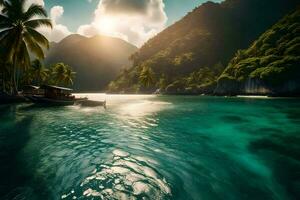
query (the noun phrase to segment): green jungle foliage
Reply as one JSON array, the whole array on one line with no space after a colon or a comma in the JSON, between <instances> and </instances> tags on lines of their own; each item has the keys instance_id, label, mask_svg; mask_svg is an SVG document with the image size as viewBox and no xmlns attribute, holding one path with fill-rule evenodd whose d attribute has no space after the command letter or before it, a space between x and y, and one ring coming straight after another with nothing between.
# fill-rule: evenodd
<instances>
[{"instance_id":1,"label":"green jungle foliage","mask_svg":"<svg viewBox=\"0 0 300 200\"><path fill-rule=\"evenodd\" d=\"M132 67L124 70L115 81L111 82L108 89L111 92L137 93L142 92L153 92L157 89L171 93L198 93L204 90L212 91L216 84L217 79L237 50L246 48L268 28L270 27L299 4L298 0L275 0L271 3L267 0L227 0L222 3L207 2L195 9L173 25L163 31L143 45L137 53L133 54L130 58L133 62ZM150 77L151 83L144 84L145 74L144 69L151 69ZM289 51L296 51L292 49Z\"/></svg>"},{"instance_id":2,"label":"green jungle foliage","mask_svg":"<svg viewBox=\"0 0 300 200\"><path fill-rule=\"evenodd\" d=\"M49 42L42 34L37 31L38 27L44 26L52 28L52 24L50 19L47 19L47 12L42 6L35 4L31 4L28 9L25 9L26 0L8 0L0 2L1 7L0 22L0 87L2 92L18 95L18 88L21 80L28 71L31 64L29 52L35 57L39 59L44 59L44 53L43 48L49 48Z\"/></svg>"},{"instance_id":3,"label":"green jungle foliage","mask_svg":"<svg viewBox=\"0 0 300 200\"><path fill-rule=\"evenodd\" d=\"M1 8L0 21L0 92L14 95L18 95L19 90L24 86L33 84L37 85L48 84L53 84L67 86L73 85L73 81L75 77L75 72L67 65L60 63L55 64L49 68L46 68L41 61L45 58L44 49L49 49L49 42L37 29L42 26L52 27L51 20L47 18L47 12L42 6L32 3L26 11L25 6L26 0L7 0L5 1L0 1ZM37 58L33 61L31 61L32 58Z\"/></svg>"},{"instance_id":4,"label":"green jungle foliage","mask_svg":"<svg viewBox=\"0 0 300 200\"><path fill-rule=\"evenodd\" d=\"M299 82L300 66L300 8L297 8L297 10L291 14L286 16L263 34L251 46L251 47L245 50L239 50L229 64L219 79L219 85L224 88L229 82L237 84L241 84L250 79L258 80L270 87L279 87L290 81Z\"/></svg>"}]
</instances>

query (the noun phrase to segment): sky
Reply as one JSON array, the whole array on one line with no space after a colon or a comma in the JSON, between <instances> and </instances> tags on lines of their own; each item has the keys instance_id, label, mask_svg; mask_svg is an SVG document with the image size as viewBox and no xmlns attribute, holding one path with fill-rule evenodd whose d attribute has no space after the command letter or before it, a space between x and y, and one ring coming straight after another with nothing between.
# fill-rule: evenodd
<instances>
[{"instance_id":1,"label":"sky","mask_svg":"<svg viewBox=\"0 0 300 200\"><path fill-rule=\"evenodd\" d=\"M120 38L139 47L149 39L161 31L181 18L196 7L207 1L208 0L28 0L28 4L33 3L37 3L45 6L54 25L52 30L41 28L40 31L44 33L49 40L58 42L70 34L77 33L89 37L99 34ZM212 1L219 2L223 0L214 0Z\"/></svg>"}]
</instances>

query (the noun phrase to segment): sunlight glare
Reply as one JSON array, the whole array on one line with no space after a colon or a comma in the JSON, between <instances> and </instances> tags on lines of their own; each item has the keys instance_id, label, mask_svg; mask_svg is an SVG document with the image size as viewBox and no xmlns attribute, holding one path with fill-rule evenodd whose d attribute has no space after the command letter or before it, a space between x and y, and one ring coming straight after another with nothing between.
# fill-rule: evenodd
<instances>
[{"instance_id":1,"label":"sunlight glare","mask_svg":"<svg viewBox=\"0 0 300 200\"><path fill-rule=\"evenodd\" d=\"M104 17L100 19L97 25L99 30L100 30L105 33L109 33L113 31L115 27L115 19L114 21L113 17Z\"/></svg>"}]
</instances>

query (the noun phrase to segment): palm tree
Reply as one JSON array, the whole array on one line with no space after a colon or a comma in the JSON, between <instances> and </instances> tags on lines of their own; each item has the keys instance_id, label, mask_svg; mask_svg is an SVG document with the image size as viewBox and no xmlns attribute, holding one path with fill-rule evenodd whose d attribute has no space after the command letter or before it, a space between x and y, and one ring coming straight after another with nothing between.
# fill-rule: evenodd
<instances>
[{"instance_id":1,"label":"palm tree","mask_svg":"<svg viewBox=\"0 0 300 200\"><path fill-rule=\"evenodd\" d=\"M194 73L191 73L189 77L188 76L187 81L189 85L193 84L197 84L199 81L199 76L197 72L192 72Z\"/></svg>"},{"instance_id":2,"label":"palm tree","mask_svg":"<svg viewBox=\"0 0 300 200\"><path fill-rule=\"evenodd\" d=\"M23 67L25 71L30 65L30 61L29 50L39 59L44 59L44 53L42 47L49 48L49 41L40 33L36 29L42 26L53 28L50 19L42 18L37 17L47 17L47 12L41 5L33 4L25 11L24 7L26 0L2 0L1 2L3 6L2 12L0 15L0 45L6 49L6 53L5 57L8 63L12 63L12 67L13 93L17 94L18 90L17 81L18 68Z\"/></svg>"},{"instance_id":3,"label":"palm tree","mask_svg":"<svg viewBox=\"0 0 300 200\"><path fill-rule=\"evenodd\" d=\"M73 85L73 80L75 77L75 72L72 71L71 67L63 63L58 63L53 66L52 67L52 79L54 83L55 84L67 85Z\"/></svg>"},{"instance_id":4,"label":"palm tree","mask_svg":"<svg viewBox=\"0 0 300 200\"><path fill-rule=\"evenodd\" d=\"M76 73L72 71L72 69L68 66L67 66L64 79L64 84L68 86L71 85L73 85L73 80L75 79L75 75Z\"/></svg>"},{"instance_id":5,"label":"palm tree","mask_svg":"<svg viewBox=\"0 0 300 200\"><path fill-rule=\"evenodd\" d=\"M161 79L160 77L159 81L157 85L159 88L160 89L164 90L167 86L168 85L167 78L165 74L162 74Z\"/></svg>"},{"instance_id":6,"label":"palm tree","mask_svg":"<svg viewBox=\"0 0 300 200\"><path fill-rule=\"evenodd\" d=\"M63 83L65 74L65 67L64 63L58 63L52 66L52 77L50 81L53 81L54 84L59 84Z\"/></svg>"},{"instance_id":7,"label":"palm tree","mask_svg":"<svg viewBox=\"0 0 300 200\"><path fill-rule=\"evenodd\" d=\"M40 85L41 84L46 80L49 74L49 70L45 68L43 64L42 64L40 60L37 59L32 62L31 69L29 71L32 78L32 79L36 81L36 83Z\"/></svg>"},{"instance_id":8,"label":"palm tree","mask_svg":"<svg viewBox=\"0 0 300 200\"><path fill-rule=\"evenodd\" d=\"M154 74L153 70L149 67L148 66L144 66L140 74L139 79L140 83L145 87L148 88L152 85L154 84Z\"/></svg>"}]
</instances>

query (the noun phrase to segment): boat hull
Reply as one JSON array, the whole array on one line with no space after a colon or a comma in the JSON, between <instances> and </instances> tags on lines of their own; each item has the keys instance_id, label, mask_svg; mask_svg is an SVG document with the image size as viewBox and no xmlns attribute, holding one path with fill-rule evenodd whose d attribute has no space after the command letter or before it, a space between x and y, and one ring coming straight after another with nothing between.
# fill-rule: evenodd
<instances>
[{"instance_id":1,"label":"boat hull","mask_svg":"<svg viewBox=\"0 0 300 200\"><path fill-rule=\"evenodd\" d=\"M75 101L75 99L66 100L54 99L47 98L43 97L31 96L26 98L30 99L33 103L46 105L51 106L63 106L74 105Z\"/></svg>"}]
</instances>

